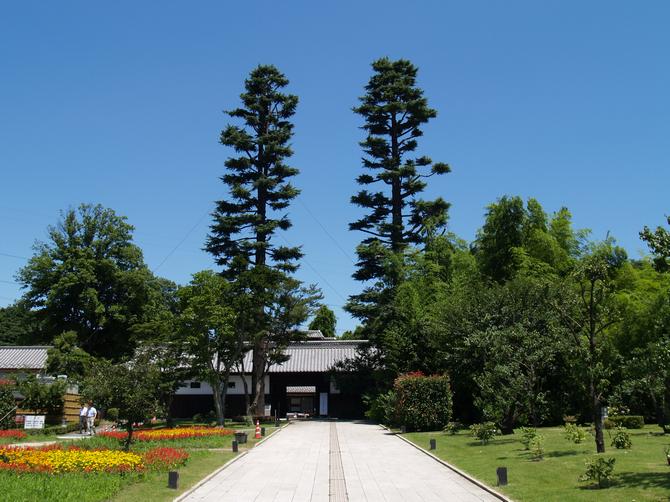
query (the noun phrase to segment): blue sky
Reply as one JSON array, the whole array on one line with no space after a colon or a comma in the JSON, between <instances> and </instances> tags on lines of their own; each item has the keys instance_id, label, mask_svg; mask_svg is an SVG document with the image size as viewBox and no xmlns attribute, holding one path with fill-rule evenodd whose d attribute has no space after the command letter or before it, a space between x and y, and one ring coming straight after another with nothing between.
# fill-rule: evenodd
<instances>
[{"instance_id":1,"label":"blue sky","mask_svg":"<svg viewBox=\"0 0 670 502\"><path fill-rule=\"evenodd\" d=\"M113 2L4 2L0 12L0 305L10 304L21 293L13 278L36 239L45 239L47 225L57 222L59 211L83 202L100 203L129 218L149 266L163 276L185 284L192 273L215 265L202 250L214 201L225 194L219 179L228 151L218 143L218 134L228 121L222 110L236 107L245 76L258 63L276 64L291 81L289 90L300 97L295 130L293 164L302 171L295 182L304 192L289 210L295 226L284 238L292 244L302 244L307 257L299 276L322 287L326 301L339 314L338 332L356 325L339 307L361 286L352 280L354 248L363 236L347 231L347 224L361 214L348 203L360 168L361 119L350 111L370 75L370 62L378 57L409 58L420 68L419 83L438 115L425 129L419 152L451 164L453 172L432 183L427 196L441 195L452 203L449 227L460 236L471 241L482 223L486 204L505 194L537 197L549 213L567 205L578 228L590 228L597 239L610 231L634 258L647 250L637 237L641 227L660 225L669 211L667 192L670 179L670 64L670 2L567 1L400 2L387 0L371 2Z\"/></svg>"}]
</instances>

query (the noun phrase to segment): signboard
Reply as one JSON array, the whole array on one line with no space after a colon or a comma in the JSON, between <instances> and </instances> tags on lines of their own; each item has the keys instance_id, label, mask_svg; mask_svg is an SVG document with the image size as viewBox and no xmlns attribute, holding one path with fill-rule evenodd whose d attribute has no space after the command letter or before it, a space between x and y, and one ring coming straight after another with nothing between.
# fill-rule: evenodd
<instances>
[{"instance_id":1,"label":"signboard","mask_svg":"<svg viewBox=\"0 0 670 502\"><path fill-rule=\"evenodd\" d=\"M24 429L43 429L45 424L45 415L26 415L24 419Z\"/></svg>"},{"instance_id":2,"label":"signboard","mask_svg":"<svg viewBox=\"0 0 670 502\"><path fill-rule=\"evenodd\" d=\"M267 416L271 416L271 405L265 405L264 408L264 416L269 417Z\"/></svg>"}]
</instances>

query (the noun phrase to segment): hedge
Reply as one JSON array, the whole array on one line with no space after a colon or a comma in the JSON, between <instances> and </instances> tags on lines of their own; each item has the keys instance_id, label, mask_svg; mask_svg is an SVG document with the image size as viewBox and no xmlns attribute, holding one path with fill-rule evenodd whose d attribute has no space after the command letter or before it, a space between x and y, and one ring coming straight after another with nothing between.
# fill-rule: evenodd
<instances>
[{"instance_id":1,"label":"hedge","mask_svg":"<svg viewBox=\"0 0 670 502\"><path fill-rule=\"evenodd\" d=\"M616 416L612 416L605 419L604 424L606 429L610 429L614 428L618 426L624 427L628 429L640 429L644 427L644 416L628 415L618 415Z\"/></svg>"},{"instance_id":2,"label":"hedge","mask_svg":"<svg viewBox=\"0 0 670 502\"><path fill-rule=\"evenodd\" d=\"M408 430L426 431L433 430L440 430L451 420L452 408L451 391L448 377L444 375L425 376L420 373L412 373L399 376L394 382L395 404L395 421L399 425L405 425Z\"/></svg>"}]
</instances>

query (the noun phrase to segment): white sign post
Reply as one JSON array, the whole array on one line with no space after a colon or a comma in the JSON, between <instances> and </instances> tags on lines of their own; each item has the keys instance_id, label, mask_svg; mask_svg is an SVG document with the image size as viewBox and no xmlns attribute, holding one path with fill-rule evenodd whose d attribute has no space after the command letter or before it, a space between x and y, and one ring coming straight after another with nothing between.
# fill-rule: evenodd
<instances>
[{"instance_id":1,"label":"white sign post","mask_svg":"<svg viewBox=\"0 0 670 502\"><path fill-rule=\"evenodd\" d=\"M24 429L43 429L45 424L45 415L26 415L24 419Z\"/></svg>"}]
</instances>

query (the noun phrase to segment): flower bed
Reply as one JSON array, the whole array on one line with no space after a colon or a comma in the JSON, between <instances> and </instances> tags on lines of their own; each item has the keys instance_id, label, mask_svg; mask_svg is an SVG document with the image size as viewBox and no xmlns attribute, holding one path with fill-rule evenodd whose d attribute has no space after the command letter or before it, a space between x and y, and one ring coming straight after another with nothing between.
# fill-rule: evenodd
<instances>
[{"instance_id":1,"label":"flower bed","mask_svg":"<svg viewBox=\"0 0 670 502\"><path fill-rule=\"evenodd\" d=\"M161 429L153 429L139 430L133 433L133 438L138 441L163 441L218 436L228 436L234 434L235 431L230 429L199 427L183 427L185 428ZM107 437L118 439L123 439L128 435L124 432L114 431L116 432L100 432L98 436Z\"/></svg>"},{"instance_id":2,"label":"flower bed","mask_svg":"<svg viewBox=\"0 0 670 502\"><path fill-rule=\"evenodd\" d=\"M182 450L177 450L170 448L157 448L147 451L144 455L116 450L103 449L87 450L76 447L65 448L59 445L50 445L45 447L35 448L24 448L16 447L0 448L0 470L22 473L30 472L59 474L64 473L95 473L99 472L112 473L119 473L138 472L146 469L161 470L172 468L184 464L189 455Z\"/></svg>"},{"instance_id":3,"label":"flower bed","mask_svg":"<svg viewBox=\"0 0 670 502\"><path fill-rule=\"evenodd\" d=\"M22 439L27 437L26 433L20 430L12 429L8 430L0 430L0 438Z\"/></svg>"}]
</instances>

